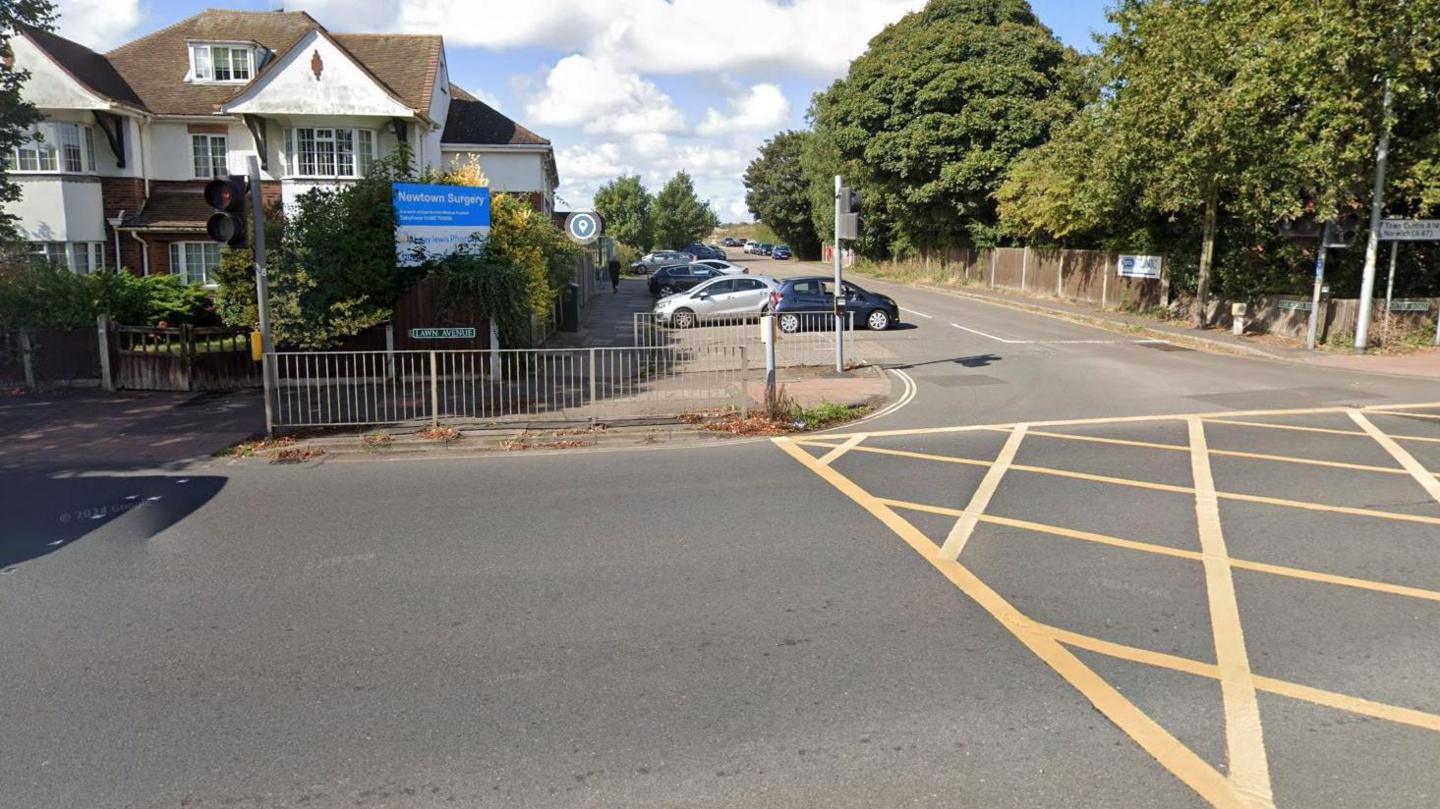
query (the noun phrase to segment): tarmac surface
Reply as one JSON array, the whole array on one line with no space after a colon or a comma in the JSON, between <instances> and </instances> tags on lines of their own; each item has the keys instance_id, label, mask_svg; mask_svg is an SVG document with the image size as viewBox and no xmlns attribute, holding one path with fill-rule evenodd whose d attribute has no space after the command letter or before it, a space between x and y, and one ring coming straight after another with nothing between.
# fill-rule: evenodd
<instances>
[{"instance_id":1,"label":"tarmac surface","mask_svg":"<svg viewBox=\"0 0 1440 809\"><path fill-rule=\"evenodd\" d=\"M881 418L794 439L668 448L280 465L209 458L204 448L244 436L255 403L238 398L0 398L0 764L0 804L29 807L1124 806L1417 807L1440 800L1440 383L1189 351L934 292L861 281L900 300L907 328L862 336L861 350L914 398Z\"/></svg>"}]
</instances>

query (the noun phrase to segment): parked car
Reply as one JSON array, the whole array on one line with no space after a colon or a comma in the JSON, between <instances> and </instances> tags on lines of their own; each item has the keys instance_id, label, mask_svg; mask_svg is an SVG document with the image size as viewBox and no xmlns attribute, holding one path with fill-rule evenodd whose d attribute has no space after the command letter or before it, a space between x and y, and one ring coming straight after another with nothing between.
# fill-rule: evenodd
<instances>
[{"instance_id":1,"label":"parked car","mask_svg":"<svg viewBox=\"0 0 1440 809\"><path fill-rule=\"evenodd\" d=\"M713 268L727 274L748 273L750 269L723 260L711 259L698 259L692 264L699 264Z\"/></svg>"},{"instance_id":2,"label":"parked car","mask_svg":"<svg viewBox=\"0 0 1440 809\"><path fill-rule=\"evenodd\" d=\"M703 322L718 320L741 320L760 316L769 310L771 294L780 286L776 280L767 276L755 276L737 277L732 275L711 280L696 286L689 291L667 297L658 302L654 310L655 318L660 325L678 328L688 328Z\"/></svg>"},{"instance_id":3,"label":"parked car","mask_svg":"<svg viewBox=\"0 0 1440 809\"><path fill-rule=\"evenodd\" d=\"M683 248L682 252L688 253L697 259L716 259L723 260L727 257L723 250L699 243L694 243Z\"/></svg>"},{"instance_id":4,"label":"parked car","mask_svg":"<svg viewBox=\"0 0 1440 809\"><path fill-rule=\"evenodd\" d=\"M747 254L755 254L758 250L760 243L753 240L747 240L744 244L744 252Z\"/></svg>"},{"instance_id":5,"label":"parked car","mask_svg":"<svg viewBox=\"0 0 1440 809\"><path fill-rule=\"evenodd\" d=\"M670 265L691 262L695 257L690 254L678 251L657 251L645 255L631 265L632 272L641 274L653 272L659 268Z\"/></svg>"},{"instance_id":6,"label":"parked car","mask_svg":"<svg viewBox=\"0 0 1440 809\"><path fill-rule=\"evenodd\" d=\"M703 265L687 263L663 267L654 272L649 279L649 287L651 294L661 298L688 290L701 283L725 275L722 271Z\"/></svg>"},{"instance_id":7,"label":"parked car","mask_svg":"<svg viewBox=\"0 0 1440 809\"><path fill-rule=\"evenodd\" d=\"M773 245L769 243L763 243L758 246L756 253L763 255L770 256L773 250Z\"/></svg>"},{"instance_id":8,"label":"parked car","mask_svg":"<svg viewBox=\"0 0 1440 809\"><path fill-rule=\"evenodd\" d=\"M778 260L787 260L791 258L792 254L790 248L786 245L776 245L771 252L771 257Z\"/></svg>"},{"instance_id":9,"label":"parked car","mask_svg":"<svg viewBox=\"0 0 1440 809\"><path fill-rule=\"evenodd\" d=\"M733 237L725 237L721 243L725 247L733 247L737 246L736 241Z\"/></svg>"},{"instance_id":10,"label":"parked car","mask_svg":"<svg viewBox=\"0 0 1440 809\"><path fill-rule=\"evenodd\" d=\"M829 314L834 311L834 279L822 276L785 279L771 295L771 306L778 319L777 325L782 332L792 333L823 321L815 313ZM890 297L865 290L849 282L843 282L844 310L853 312L856 325L879 331L887 329L900 322L898 304Z\"/></svg>"}]
</instances>

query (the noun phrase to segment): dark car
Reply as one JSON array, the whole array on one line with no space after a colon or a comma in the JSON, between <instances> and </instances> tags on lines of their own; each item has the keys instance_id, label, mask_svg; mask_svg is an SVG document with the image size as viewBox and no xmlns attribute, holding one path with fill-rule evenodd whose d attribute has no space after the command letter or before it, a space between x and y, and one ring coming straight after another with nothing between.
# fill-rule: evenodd
<instances>
[{"instance_id":1,"label":"dark car","mask_svg":"<svg viewBox=\"0 0 1440 809\"><path fill-rule=\"evenodd\" d=\"M771 257L778 260L788 260L793 256L789 246L781 244L774 247L771 252Z\"/></svg>"},{"instance_id":2,"label":"dark car","mask_svg":"<svg viewBox=\"0 0 1440 809\"><path fill-rule=\"evenodd\" d=\"M683 248L683 252L687 253L693 256L697 259L712 259L725 260L727 256L724 251L714 247L698 243L694 243Z\"/></svg>"},{"instance_id":3,"label":"dark car","mask_svg":"<svg viewBox=\"0 0 1440 809\"><path fill-rule=\"evenodd\" d=\"M762 255L770 256L773 251L773 245L769 243L761 243L757 249L757 252Z\"/></svg>"},{"instance_id":4,"label":"dark car","mask_svg":"<svg viewBox=\"0 0 1440 809\"><path fill-rule=\"evenodd\" d=\"M721 270L699 264L686 264L662 267L649 277L649 288L652 295L661 298L687 290L707 280L725 275Z\"/></svg>"},{"instance_id":5,"label":"dark car","mask_svg":"<svg viewBox=\"0 0 1440 809\"><path fill-rule=\"evenodd\" d=\"M772 308L778 318L777 324L781 331L792 333L808 327L812 328L829 327L829 321L824 316L834 312L834 279L822 276L786 279L772 295ZM865 290L849 282L843 282L844 310L853 313L855 325L875 330L884 330L900 322L898 305L892 298Z\"/></svg>"},{"instance_id":6,"label":"dark car","mask_svg":"<svg viewBox=\"0 0 1440 809\"><path fill-rule=\"evenodd\" d=\"M741 243L732 237L725 237L722 242L723 247L732 247L741 246Z\"/></svg>"}]
</instances>

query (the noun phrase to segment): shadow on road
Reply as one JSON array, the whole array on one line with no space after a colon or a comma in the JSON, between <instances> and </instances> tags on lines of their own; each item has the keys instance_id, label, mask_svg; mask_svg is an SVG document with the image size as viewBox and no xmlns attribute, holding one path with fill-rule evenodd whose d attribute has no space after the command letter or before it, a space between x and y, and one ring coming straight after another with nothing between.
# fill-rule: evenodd
<instances>
[{"instance_id":1,"label":"shadow on road","mask_svg":"<svg viewBox=\"0 0 1440 809\"><path fill-rule=\"evenodd\" d=\"M987 367L996 362L1002 361L1004 357L991 353L986 354L955 358L947 358L907 364L889 365L885 367L900 370L908 370L921 367L939 365L955 364L970 368L976 368Z\"/></svg>"},{"instance_id":2,"label":"shadow on road","mask_svg":"<svg viewBox=\"0 0 1440 809\"><path fill-rule=\"evenodd\" d=\"M208 503L224 487L226 479L218 476L122 476L104 475L48 478L0 476L0 570L58 551L103 527L123 519L126 538L147 539L172 526Z\"/></svg>"}]
</instances>

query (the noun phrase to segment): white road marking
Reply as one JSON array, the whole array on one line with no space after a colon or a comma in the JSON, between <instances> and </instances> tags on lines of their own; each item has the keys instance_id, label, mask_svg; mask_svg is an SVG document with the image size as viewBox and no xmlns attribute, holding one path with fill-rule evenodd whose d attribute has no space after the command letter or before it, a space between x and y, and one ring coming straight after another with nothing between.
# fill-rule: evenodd
<instances>
[{"instance_id":1,"label":"white road marking","mask_svg":"<svg viewBox=\"0 0 1440 809\"><path fill-rule=\"evenodd\" d=\"M926 319L933 319L932 315L924 313L903 307L900 307L901 311Z\"/></svg>"},{"instance_id":2,"label":"white road marking","mask_svg":"<svg viewBox=\"0 0 1440 809\"><path fill-rule=\"evenodd\" d=\"M1000 337L952 322L950 325L958 329L1006 344L1015 345L1106 345L1125 344L1129 345L1152 344L1168 344L1169 340L1159 339L1136 339L1132 340L1100 339L1025 340L1014 340Z\"/></svg>"}]
</instances>

